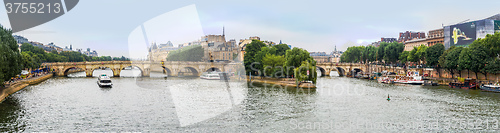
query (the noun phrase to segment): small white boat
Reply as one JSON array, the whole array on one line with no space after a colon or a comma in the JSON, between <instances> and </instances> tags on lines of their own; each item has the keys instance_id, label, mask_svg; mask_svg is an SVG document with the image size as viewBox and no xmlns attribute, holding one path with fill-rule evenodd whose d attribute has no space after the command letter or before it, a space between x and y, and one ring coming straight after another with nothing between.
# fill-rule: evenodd
<instances>
[{"instance_id":1,"label":"small white boat","mask_svg":"<svg viewBox=\"0 0 500 133\"><path fill-rule=\"evenodd\" d=\"M111 80L110 77L105 74L101 74L98 78L97 85L98 83L99 87L112 87L112 85L113 85Z\"/></svg>"},{"instance_id":2,"label":"small white boat","mask_svg":"<svg viewBox=\"0 0 500 133\"><path fill-rule=\"evenodd\" d=\"M486 85L483 85L479 88L484 91L495 92L500 93L500 84L498 83L494 84Z\"/></svg>"},{"instance_id":3,"label":"small white boat","mask_svg":"<svg viewBox=\"0 0 500 133\"><path fill-rule=\"evenodd\" d=\"M217 72L213 72L207 73L209 72L204 72L200 77L200 79L215 80L219 80L221 79L219 73Z\"/></svg>"}]
</instances>

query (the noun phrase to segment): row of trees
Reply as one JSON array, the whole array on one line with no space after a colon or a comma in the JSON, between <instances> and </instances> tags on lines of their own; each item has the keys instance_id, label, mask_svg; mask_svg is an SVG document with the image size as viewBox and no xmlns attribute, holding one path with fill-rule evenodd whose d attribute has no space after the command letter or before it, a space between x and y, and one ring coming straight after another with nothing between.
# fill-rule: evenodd
<instances>
[{"instance_id":1,"label":"row of trees","mask_svg":"<svg viewBox=\"0 0 500 133\"><path fill-rule=\"evenodd\" d=\"M404 44L395 42L391 43L382 42L379 47L369 46L356 46L350 47L344 52L340 58L342 63L343 62L356 62L367 63L376 61L380 61L382 60L387 62L385 63L396 63L399 59L400 54L401 54L404 49Z\"/></svg>"},{"instance_id":2,"label":"row of trees","mask_svg":"<svg viewBox=\"0 0 500 133\"><path fill-rule=\"evenodd\" d=\"M430 66L434 66L438 64L438 60L444 50L444 46L441 44L434 45L430 47L423 45L418 47L414 47L414 49L410 51L404 51L404 44L396 42L389 43L383 42L378 47L370 46L356 46L350 47L345 51L341 57L341 62L351 62L368 63L377 61L385 63L395 64L399 63L404 64L411 62L421 64L425 62Z\"/></svg>"},{"instance_id":3,"label":"row of trees","mask_svg":"<svg viewBox=\"0 0 500 133\"><path fill-rule=\"evenodd\" d=\"M16 41L12 36L12 31L9 29L5 29L1 24L0 26L0 85L4 86L3 85L4 81L8 81L12 77L13 77L21 72L21 56L18 50L18 46Z\"/></svg>"},{"instance_id":4,"label":"row of trees","mask_svg":"<svg viewBox=\"0 0 500 133\"><path fill-rule=\"evenodd\" d=\"M188 46L181 49L176 50L169 52L167 57L166 60L169 61L201 61L204 55L204 50L202 46L200 45L194 45L192 46Z\"/></svg>"},{"instance_id":5,"label":"row of trees","mask_svg":"<svg viewBox=\"0 0 500 133\"><path fill-rule=\"evenodd\" d=\"M492 35L487 35L484 39L480 39L476 40L471 44L467 47L451 47L447 50L440 56L438 61L440 66L441 66L451 73L452 75L457 71L461 77L462 70L469 70L475 72L477 78L477 73L483 73L487 79L487 74L500 74L500 33L496 33Z\"/></svg>"},{"instance_id":6,"label":"row of trees","mask_svg":"<svg viewBox=\"0 0 500 133\"><path fill-rule=\"evenodd\" d=\"M305 49L297 48L290 49L287 44L282 44L271 46L269 46L262 42L258 40L253 40L251 43L246 45L244 59L244 63L246 72L251 72L249 74L261 76L281 78L282 77L295 77L298 81L302 81L307 80L312 81L316 84L316 62ZM306 73L310 70L310 74Z\"/></svg>"},{"instance_id":7,"label":"row of trees","mask_svg":"<svg viewBox=\"0 0 500 133\"><path fill-rule=\"evenodd\" d=\"M379 47L367 46L354 46L347 49L341 57L341 62L353 62L368 63L376 61L393 64L395 63L406 64L410 62L421 64L425 64L427 66L435 68L439 70L443 68L452 74L457 73L461 74L463 70L469 70L475 72L477 78L477 73L481 73L487 76L487 74L500 74L500 33L496 33L492 35L488 35L483 39L477 39L467 47L457 47L453 46L446 50L443 44L438 44L428 47L424 45L419 46L410 51L403 51L404 47L403 43L392 42L394 43L388 43L382 42Z\"/></svg>"},{"instance_id":8,"label":"row of trees","mask_svg":"<svg viewBox=\"0 0 500 133\"><path fill-rule=\"evenodd\" d=\"M42 62L73 62L96 61L129 61L130 59L123 56L121 57L102 56L98 57L88 56L78 52L74 51L63 51L59 53L58 52L54 50L49 53L46 53L42 48L36 47L30 44L26 43L21 45L22 68L39 68Z\"/></svg>"}]
</instances>

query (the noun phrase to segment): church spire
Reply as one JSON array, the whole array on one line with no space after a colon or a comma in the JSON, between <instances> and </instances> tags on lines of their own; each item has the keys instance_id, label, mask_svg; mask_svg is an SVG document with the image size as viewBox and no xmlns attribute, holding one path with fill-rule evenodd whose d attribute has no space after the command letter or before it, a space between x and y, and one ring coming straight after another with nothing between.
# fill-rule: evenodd
<instances>
[{"instance_id":1,"label":"church spire","mask_svg":"<svg viewBox=\"0 0 500 133\"><path fill-rule=\"evenodd\" d=\"M225 36L225 27L223 25L223 36Z\"/></svg>"}]
</instances>

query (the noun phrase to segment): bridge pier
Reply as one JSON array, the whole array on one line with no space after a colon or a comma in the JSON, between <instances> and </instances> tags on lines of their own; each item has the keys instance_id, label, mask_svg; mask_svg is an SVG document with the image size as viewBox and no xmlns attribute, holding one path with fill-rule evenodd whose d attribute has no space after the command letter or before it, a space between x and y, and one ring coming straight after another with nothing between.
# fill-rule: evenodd
<instances>
[{"instance_id":1,"label":"bridge pier","mask_svg":"<svg viewBox=\"0 0 500 133\"><path fill-rule=\"evenodd\" d=\"M144 69L142 72L142 76L145 77L150 77L150 72L152 71L148 68Z\"/></svg>"},{"instance_id":2,"label":"bridge pier","mask_svg":"<svg viewBox=\"0 0 500 133\"><path fill-rule=\"evenodd\" d=\"M122 68L116 68L112 69L113 71L113 77L120 77L121 69Z\"/></svg>"},{"instance_id":3,"label":"bridge pier","mask_svg":"<svg viewBox=\"0 0 500 133\"><path fill-rule=\"evenodd\" d=\"M56 76L66 76L64 74L64 70L61 69L63 68L59 68L57 72L56 71Z\"/></svg>"},{"instance_id":4,"label":"bridge pier","mask_svg":"<svg viewBox=\"0 0 500 133\"><path fill-rule=\"evenodd\" d=\"M93 70L95 69L87 69L85 71L86 73L86 77L92 77L93 75Z\"/></svg>"},{"instance_id":5,"label":"bridge pier","mask_svg":"<svg viewBox=\"0 0 500 133\"><path fill-rule=\"evenodd\" d=\"M328 70L325 70L325 75L321 75L324 76L330 76L331 69L330 71L330 69L326 69Z\"/></svg>"}]
</instances>

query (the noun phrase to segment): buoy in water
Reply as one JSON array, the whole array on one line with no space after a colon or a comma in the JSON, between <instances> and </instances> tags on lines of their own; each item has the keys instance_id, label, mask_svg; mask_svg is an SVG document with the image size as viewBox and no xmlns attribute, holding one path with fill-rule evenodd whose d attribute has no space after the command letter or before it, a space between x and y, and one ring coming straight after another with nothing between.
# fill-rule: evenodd
<instances>
[{"instance_id":1,"label":"buoy in water","mask_svg":"<svg viewBox=\"0 0 500 133\"><path fill-rule=\"evenodd\" d=\"M387 101L390 101L391 100L389 95L388 93Z\"/></svg>"}]
</instances>

